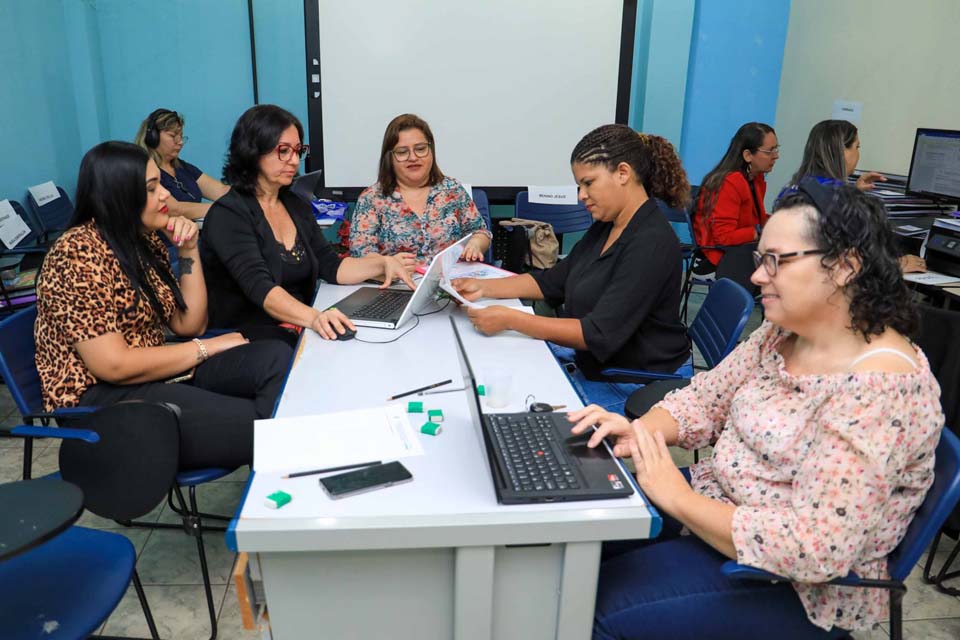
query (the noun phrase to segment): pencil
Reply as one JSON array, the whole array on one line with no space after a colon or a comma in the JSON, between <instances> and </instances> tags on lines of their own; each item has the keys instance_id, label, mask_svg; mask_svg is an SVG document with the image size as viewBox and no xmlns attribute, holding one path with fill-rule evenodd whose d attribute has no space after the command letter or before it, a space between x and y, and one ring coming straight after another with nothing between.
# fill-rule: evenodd
<instances>
[{"instance_id":1,"label":"pencil","mask_svg":"<svg viewBox=\"0 0 960 640\"><path fill-rule=\"evenodd\" d=\"M342 471L360 468L382 464L382 460L373 461L353 464L328 468L293 473L282 476L283 479L287 479L310 475L320 474L337 471Z\"/></svg>"},{"instance_id":2,"label":"pencil","mask_svg":"<svg viewBox=\"0 0 960 640\"><path fill-rule=\"evenodd\" d=\"M394 400L428 390L452 383L451 379L443 381L404 392L387 398L388 402Z\"/></svg>"}]
</instances>

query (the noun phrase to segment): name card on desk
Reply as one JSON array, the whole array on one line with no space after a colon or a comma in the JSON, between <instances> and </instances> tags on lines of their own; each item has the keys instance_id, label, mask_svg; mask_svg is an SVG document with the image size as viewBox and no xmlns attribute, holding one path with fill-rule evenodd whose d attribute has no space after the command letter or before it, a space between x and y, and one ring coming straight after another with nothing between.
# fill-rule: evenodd
<instances>
[{"instance_id":1,"label":"name card on desk","mask_svg":"<svg viewBox=\"0 0 960 640\"><path fill-rule=\"evenodd\" d=\"M542 204L575 205L578 203L576 186L540 186L528 185L528 199L529 203Z\"/></svg>"},{"instance_id":2,"label":"name card on desk","mask_svg":"<svg viewBox=\"0 0 960 640\"><path fill-rule=\"evenodd\" d=\"M60 194L52 180L44 183L30 187L29 190L38 206L42 206L59 198Z\"/></svg>"},{"instance_id":3,"label":"name card on desk","mask_svg":"<svg viewBox=\"0 0 960 640\"><path fill-rule=\"evenodd\" d=\"M0 240L8 249L12 249L24 238L30 233L30 229L24 221L17 213L7 199L0 200Z\"/></svg>"},{"instance_id":4,"label":"name card on desk","mask_svg":"<svg viewBox=\"0 0 960 640\"><path fill-rule=\"evenodd\" d=\"M254 422L254 454L253 469L258 472L272 473L305 471L377 460L389 461L405 457L423 455L423 448L408 419L404 403L376 408L289 418L258 420Z\"/></svg>"}]
</instances>

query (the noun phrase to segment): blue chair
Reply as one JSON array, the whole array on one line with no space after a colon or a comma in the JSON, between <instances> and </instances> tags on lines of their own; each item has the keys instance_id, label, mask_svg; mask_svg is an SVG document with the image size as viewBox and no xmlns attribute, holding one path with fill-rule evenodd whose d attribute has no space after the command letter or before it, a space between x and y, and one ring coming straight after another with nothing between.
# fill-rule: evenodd
<instances>
[{"instance_id":1,"label":"blue chair","mask_svg":"<svg viewBox=\"0 0 960 640\"><path fill-rule=\"evenodd\" d=\"M727 279L720 279L712 287L700 310L688 329L688 334L701 353L707 369L711 369L734 349L754 307L753 297L742 287ZM607 368L601 372L606 376L628 377L643 382L670 381L687 384L688 378L676 373L661 373L619 368ZM629 411L634 397L645 390L648 396L651 392L650 387L658 388L653 384L649 384L643 389L638 390L628 400L625 408ZM680 388L676 384L672 388Z\"/></svg>"},{"instance_id":2,"label":"blue chair","mask_svg":"<svg viewBox=\"0 0 960 640\"><path fill-rule=\"evenodd\" d=\"M35 214L35 218L41 230L43 241L48 243L62 233L68 226L74 215L74 207L66 192L62 188L56 187L60 197L41 205L37 203L32 193L28 192L28 203Z\"/></svg>"},{"instance_id":3,"label":"blue chair","mask_svg":"<svg viewBox=\"0 0 960 640\"><path fill-rule=\"evenodd\" d=\"M562 247L562 234L567 233L586 231L593 223L593 219L582 203L578 203L574 205L565 205L530 203L527 191L520 191L515 198L515 217L549 223L552 227Z\"/></svg>"},{"instance_id":4,"label":"blue chair","mask_svg":"<svg viewBox=\"0 0 960 640\"><path fill-rule=\"evenodd\" d=\"M861 578L852 572L829 583L841 586L889 589L890 607L890 640L900 640L902 636L902 600L908 588L903 583L951 512L960 501L960 439L945 427L936 451L935 480L909 526L903 539L888 557L889 580ZM785 578L763 570L728 561L722 567L721 571L725 576L736 579L751 580L783 581Z\"/></svg>"},{"instance_id":5,"label":"blue chair","mask_svg":"<svg viewBox=\"0 0 960 640\"><path fill-rule=\"evenodd\" d=\"M493 233L492 223L488 197L485 191L477 188L473 188L472 193L473 201L485 223L487 230ZM493 244L492 240L484 256L484 261L488 264L493 264Z\"/></svg>"},{"instance_id":6,"label":"blue chair","mask_svg":"<svg viewBox=\"0 0 960 640\"><path fill-rule=\"evenodd\" d=\"M7 640L35 640L39 638L85 638L93 634L114 610L132 579L153 638L160 639L135 567L136 555L134 547L127 538L119 534L75 526L37 548L0 563L0 608L3 612L3 637Z\"/></svg>"},{"instance_id":7,"label":"blue chair","mask_svg":"<svg viewBox=\"0 0 960 640\"><path fill-rule=\"evenodd\" d=\"M34 361L35 347L33 328L36 317L36 306L18 312L0 323L0 374L6 383L25 422L30 427L36 419L47 425L50 419L77 421L89 416L98 409L89 407L61 409L51 412L42 412L41 384ZM201 559L201 567L207 594L210 617L214 638L216 635L216 616L202 542L202 531L225 531L226 527L201 524L203 519L230 521L228 516L199 512L196 496L196 486L224 477L236 470L229 468L208 468L178 472L166 489L168 506L183 520L180 524L137 522L133 516L116 519L123 525L182 530L196 538ZM58 429L46 430L41 427L31 427L35 431L20 429L8 435L24 438L24 480L31 477L32 444L34 437L58 436ZM189 503L184 498L181 487L188 488ZM175 505L174 494L178 498Z\"/></svg>"}]
</instances>

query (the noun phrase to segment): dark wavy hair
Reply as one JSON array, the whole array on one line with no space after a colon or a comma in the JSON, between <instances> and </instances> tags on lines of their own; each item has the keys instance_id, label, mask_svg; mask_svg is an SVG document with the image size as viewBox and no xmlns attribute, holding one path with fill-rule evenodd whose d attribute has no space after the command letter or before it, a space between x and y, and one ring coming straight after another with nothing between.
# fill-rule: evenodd
<instances>
[{"instance_id":1,"label":"dark wavy hair","mask_svg":"<svg viewBox=\"0 0 960 640\"><path fill-rule=\"evenodd\" d=\"M681 162L672 144L660 136L639 133L623 124L611 124L598 127L583 137L575 147L571 155L570 164L601 164L611 172L622 162L629 164L635 173L640 184L644 186L650 196L662 199L671 207L681 208L686 206L690 199L690 186Z\"/></svg>"},{"instance_id":2,"label":"dark wavy hair","mask_svg":"<svg viewBox=\"0 0 960 640\"><path fill-rule=\"evenodd\" d=\"M800 166L789 183L796 186L804 176L813 176L831 178L841 183L846 181L847 175L844 150L854 144L858 135L858 130L855 125L845 120L825 120L814 125L808 136Z\"/></svg>"},{"instance_id":3,"label":"dark wavy hair","mask_svg":"<svg viewBox=\"0 0 960 640\"><path fill-rule=\"evenodd\" d=\"M181 311L187 308L179 287L169 268L151 248L143 231L141 216L147 200L146 177L147 163L152 161L146 150L134 144L116 141L109 141L97 145L88 151L81 161L75 197L75 212L69 226L76 226L91 220L117 258L122 271L136 293L134 308L144 295L159 318L164 318L163 308L148 275L152 271L173 293L176 305Z\"/></svg>"},{"instance_id":4,"label":"dark wavy hair","mask_svg":"<svg viewBox=\"0 0 960 640\"><path fill-rule=\"evenodd\" d=\"M382 142L378 174L378 182L381 195L391 195L397 187L397 180L392 161L391 152L396 145L401 132L406 130L417 129L423 133L430 147L432 164L428 179L429 185L438 185L445 177L438 165L434 136L427 122L415 114L401 114L393 119L387 126Z\"/></svg>"},{"instance_id":5,"label":"dark wavy hair","mask_svg":"<svg viewBox=\"0 0 960 640\"><path fill-rule=\"evenodd\" d=\"M758 122L751 122L743 125L737 130L721 160L703 179L701 185L702 205L698 214L706 218L712 213L722 184L727 175L732 172L741 172L746 177L748 163L743 159L743 152L748 150L752 153L756 153L761 146L766 135L775 132L771 126Z\"/></svg>"},{"instance_id":6,"label":"dark wavy hair","mask_svg":"<svg viewBox=\"0 0 960 640\"><path fill-rule=\"evenodd\" d=\"M820 185L814 178L805 178L776 203L775 212L808 205L814 213L808 216L807 239L824 252L820 263L827 270L840 261L855 257L861 268L842 290L849 303L852 329L862 334L869 343L871 336L880 335L888 326L906 336L913 335L918 325L918 312L903 278L898 260L900 255L895 235L889 224L886 211L881 201L850 186Z\"/></svg>"},{"instance_id":7,"label":"dark wavy hair","mask_svg":"<svg viewBox=\"0 0 960 640\"><path fill-rule=\"evenodd\" d=\"M296 116L279 106L266 104L254 106L241 115L232 132L230 144L223 170L224 182L243 195L256 195L260 170L259 165L260 157L275 150L284 131L292 125L296 128L302 144L304 128Z\"/></svg>"}]
</instances>

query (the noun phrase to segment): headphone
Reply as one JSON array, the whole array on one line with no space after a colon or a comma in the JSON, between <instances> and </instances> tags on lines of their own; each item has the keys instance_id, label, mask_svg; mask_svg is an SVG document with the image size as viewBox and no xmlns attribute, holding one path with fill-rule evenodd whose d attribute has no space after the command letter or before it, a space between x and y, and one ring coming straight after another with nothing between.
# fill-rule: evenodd
<instances>
[{"instance_id":1,"label":"headphone","mask_svg":"<svg viewBox=\"0 0 960 640\"><path fill-rule=\"evenodd\" d=\"M154 149L159 145L160 139L160 132L157 128L157 119L162 116L172 114L179 119L179 114L175 111L163 108L159 108L152 112L148 117L144 137L144 142L149 149Z\"/></svg>"}]
</instances>

